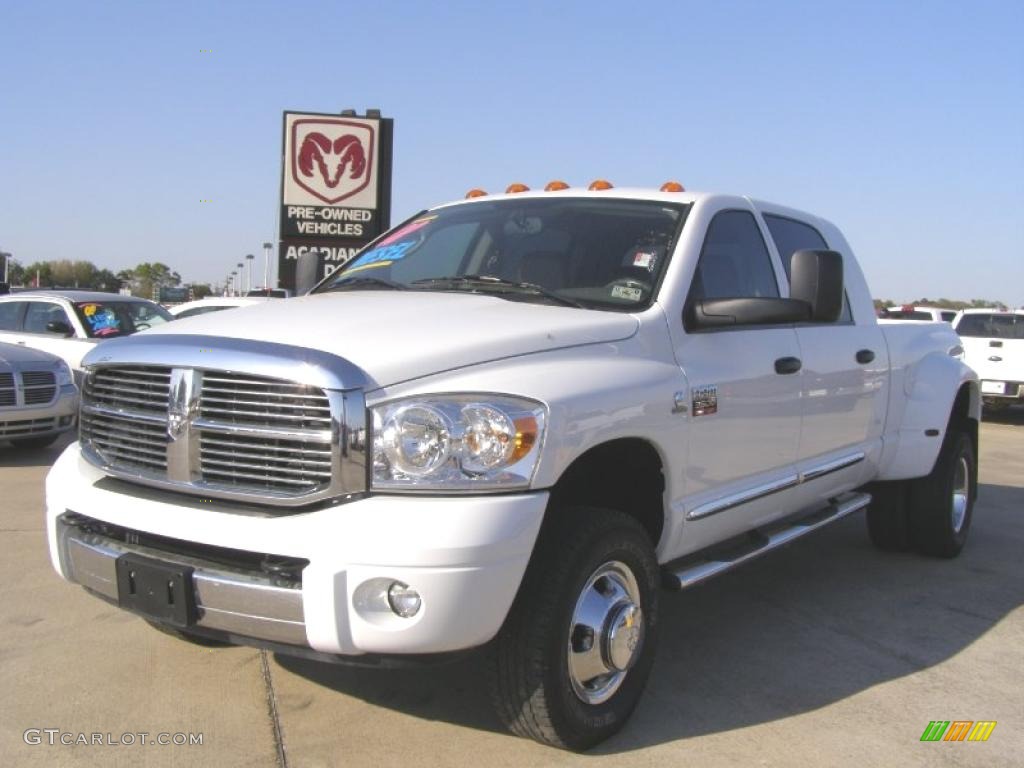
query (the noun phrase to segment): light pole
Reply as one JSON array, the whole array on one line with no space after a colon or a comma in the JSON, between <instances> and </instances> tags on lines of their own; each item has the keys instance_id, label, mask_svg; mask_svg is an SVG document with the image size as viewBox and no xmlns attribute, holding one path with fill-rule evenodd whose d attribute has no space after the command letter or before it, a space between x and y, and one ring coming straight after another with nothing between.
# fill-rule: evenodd
<instances>
[{"instance_id":1,"label":"light pole","mask_svg":"<svg viewBox=\"0 0 1024 768\"><path fill-rule=\"evenodd\" d=\"M236 279L237 271L232 271L231 275L232 281L232 295L237 295L237 281Z\"/></svg>"},{"instance_id":2,"label":"light pole","mask_svg":"<svg viewBox=\"0 0 1024 768\"><path fill-rule=\"evenodd\" d=\"M246 293L252 290L254 281L253 278L254 254L247 254L245 258L248 267L247 272L246 289Z\"/></svg>"},{"instance_id":3,"label":"light pole","mask_svg":"<svg viewBox=\"0 0 1024 768\"><path fill-rule=\"evenodd\" d=\"M4 283L9 283L9 262L12 256L12 254L8 252L0 252L0 257L2 257L4 266L3 275L4 275L3 280Z\"/></svg>"},{"instance_id":4,"label":"light pole","mask_svg":"<svg viewBox=\"0 0 1024 768\"><path fill-rule=\"evenodd\" d=\"M265 256L264 283L264 287L267 291L269 297L270 283L270 258L272 247L272 243L266 241L263 245Z\"/></svg>"},{"instance_id":5,"label":"light pole","mask_svg":"<svg viewBox=\"0 0 1024 768\"><path fill-rule=\"evenodd\" d=\"M236 295L240 296L242 295L241 290L244 283L244 262L237 264L237 269L238 279L236 282Z\"/></svg>"}]
</instances>

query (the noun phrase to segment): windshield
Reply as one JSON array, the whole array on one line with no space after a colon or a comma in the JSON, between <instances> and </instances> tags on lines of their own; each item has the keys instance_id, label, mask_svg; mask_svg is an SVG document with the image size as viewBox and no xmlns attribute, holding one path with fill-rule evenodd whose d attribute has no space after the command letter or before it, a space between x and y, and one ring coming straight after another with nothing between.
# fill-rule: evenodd
<instances>
[{"instance_id":1,"label":"windshield","mask_svg":"<svg viewBox=\"0 0 1024 768\"><path fill-rule=\"evenodd\" d=\"M121 301L92 301L88 302L75 302L74 308L89 338L108 338L127 335L172 320L173 316L157 304L140 301L133 302Z\"/></svg>"},{"instance_id":2,"label":"windshield","mask_svg":"<svg viewBox=\"0 0 1024 768\"><path fill-rule=\"evenodd\" d=\"M963 337L976 337L1006 339L1024 339L1024 315L1010 314L972 314L963 314L956 328L957 333Z\"/></svg>"},{"instance_id":3,"label":"windshield","mask_svg":"<svg viewBox=\"0 0 1024 768\"><path fill-rule=\"evenodd\" d=\"M455 206L423 214L397 227L321 284L315 292L355 289L402 289L488 293L512 300L556 303L605 310L634 311L649 306L689 206L649 201L554 197L542 199L500 200Z\"/></svg>"}]
</instances>

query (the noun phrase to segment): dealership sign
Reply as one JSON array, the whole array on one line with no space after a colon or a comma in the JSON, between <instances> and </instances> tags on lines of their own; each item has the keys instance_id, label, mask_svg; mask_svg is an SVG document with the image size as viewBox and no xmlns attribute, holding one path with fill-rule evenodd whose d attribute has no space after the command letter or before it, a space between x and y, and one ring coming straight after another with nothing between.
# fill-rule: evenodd
<instances>
[{"instance_id":1,"label":"dealership sign","mask_svg":"<svg viewBox=\"0 0 1024 768\"><path fill-rule=\"evenodd\" d=\"M386 118L285 112L284 117L279 263L279 287L294 288L295 261L305 253L313 252L319 255L319 275L323 277L339 267L363 246L388 227L390 214L392 120Z\"/></svg>"}]
</instances>

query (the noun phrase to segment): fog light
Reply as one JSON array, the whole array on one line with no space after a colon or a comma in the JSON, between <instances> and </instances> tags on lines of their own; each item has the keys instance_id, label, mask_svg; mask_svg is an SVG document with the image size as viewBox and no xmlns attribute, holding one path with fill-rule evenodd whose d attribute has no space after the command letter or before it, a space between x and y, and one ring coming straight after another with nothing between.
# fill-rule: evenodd
<instances>
[{"instance_id":1,"label":"fog light","mask_svg":"<svg viewBox=\"0 0 1024 768\"><path fill-rule=\"evenodd\" d=\"M69 425L72 419L72 416L61 416L59 422L59 426L63 427Z\"/></svg>"},{"instance_id":2,"label":"fog light","mask_svg":"<svg viewBox=\"0 0 1024 768\"><path fill-rule=\"evenodd\" d=\"M407 585L400 582L393 582L388 590L388 602L393 612L403 618L410 618L416 615L420 609L422 601L418 592Z\"/></svg>"}]
</instances>

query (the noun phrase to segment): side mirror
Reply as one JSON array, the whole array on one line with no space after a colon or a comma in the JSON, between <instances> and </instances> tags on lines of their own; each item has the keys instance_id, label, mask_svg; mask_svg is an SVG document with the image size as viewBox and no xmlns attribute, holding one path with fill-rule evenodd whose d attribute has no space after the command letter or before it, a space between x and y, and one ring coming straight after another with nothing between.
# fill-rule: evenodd
<instances>
[{"instance_id":1,"label":"side mirror","mask_svg":"<svg viewBox=\"0 0 1024 768\"><path fill-rule=\"evenodd\" d=\"M839 252L827 250L799 250L794 253L791 262L791 298L808 303L811 308L810 321L830 323L837 321L841 315L844 301L843 260Z\"/></svg>"},{"instance_id":2,"label":"side mirror","mask_svg":"<svg viewBox=\"0 0 1024 768\"><path fill-rule=\"evenodd\" d=\"M49 333L58 334L67 337L73 336L74 332L70 325L67 322L58 320L59 321L51 321L46 324L46 331Z\"/></svg>"},{"instance_id":3,"label":"side mirror","mask_svg":"<svg viewBox=\"0 0 1024 768\"><path fill-rule=\"evenodd\" d=\"M686 330L700 330L738 326L789 324L809 321L811 313L811 307L807 302L795 299L775 298L749 298L736 298L708 299L695 302L684 317Z\"/></svg>"}]
</instances>

